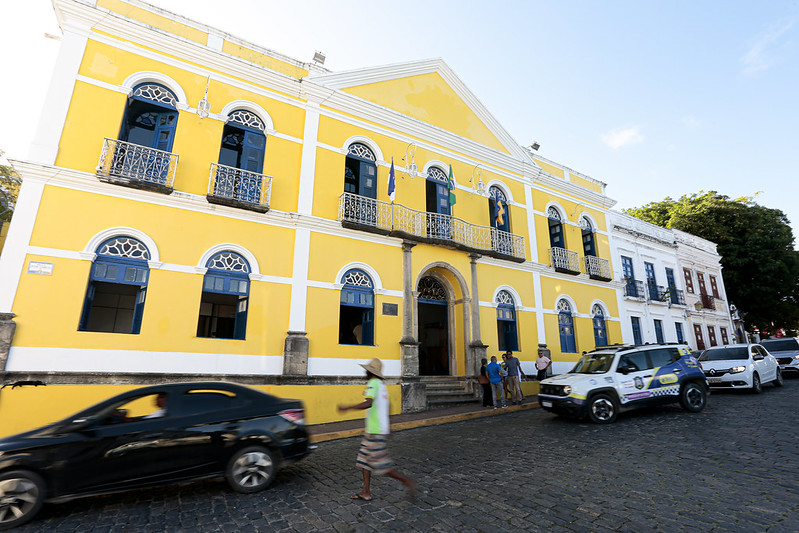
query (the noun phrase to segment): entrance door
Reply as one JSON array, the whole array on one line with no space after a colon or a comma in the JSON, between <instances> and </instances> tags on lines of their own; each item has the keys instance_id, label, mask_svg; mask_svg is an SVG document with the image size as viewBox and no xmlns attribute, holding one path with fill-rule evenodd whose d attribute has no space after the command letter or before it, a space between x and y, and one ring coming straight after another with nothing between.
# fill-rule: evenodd
<instances>
[{"instance_id":1,"label":"entrance door","mask_svg":"<svg viewBox=\"0 0 799 533\"><path fill-rule=\"evenodd\" d=\"M431 277L425 277L420 280L418 288L419 295L417 309L419 342L419 369L420 375L450 375L449 353L448 316L448 307L446 291L438 281Z\"/></svg>"}]
</instances>

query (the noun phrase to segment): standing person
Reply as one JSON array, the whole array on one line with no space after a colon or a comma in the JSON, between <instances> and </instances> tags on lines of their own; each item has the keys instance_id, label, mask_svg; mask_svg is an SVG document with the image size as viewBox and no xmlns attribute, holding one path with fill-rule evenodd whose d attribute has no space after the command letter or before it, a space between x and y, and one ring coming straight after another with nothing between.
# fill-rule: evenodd
<instances>
[{"instance_id":1,"label":"standing person","mask_svg":"<svg viewBox=\"0 0 799 533\"><path fill-rule=\"evenodd\" d=\"M520 378L525 377L521 367L520 361L514 357L512 351L507 351L505 354L506 363L508 375L506 379L511 395L511 398L514 405L523 401L523 397L520 384Z\"/></svg>"},{"instance_id":2,"label":"standing person","mask_svg":"<svg viewBox=\"0 0 799 533\"><path fill-rule=\"evenodd\" d=\"M482 358L480 372L478 376L478 383L482 386L483 394L483 399L482 403L483 407L493 406L491 395L491 387L489 377L486 368L488 362L486 358Z\"/></svg>"},{"instance_id":3,"label":"standing person","mask_svg":"<svg viewBox=\"0 0 799 533\"><path fill-rule=\"evenodd\" d=\"M499 363L500 365L504 395L506 402L511 399L511 395L509 391L507 378L508 374L507 369L507 352L502 354L502 363Z\"/></svg>"},{"instance_id":4,"label":"standing person","mask_svg":"<svg viewBox=\"0 0 799 533\"><path fill-rule=\"evenodd\" d=\"M497 361L496 356L491 356L491 362L485 367L489 376L491 390L491 394L494 408L496 410L501 402L502 408L507 407L502 387L503 383L503 379L501 373L501 368Z\"/></svg>"},{"instance_id":5,"label":"standing person","mask_svg":"<svg viewBox=\"0 0 799 533\"><path fill-rule=\"evenodd\" d=\"M416 482L400 473L393 468L393 464L387 452L387 438L390 432L389 417L389 400L387 388L383 382L382 365L380 359L374 358L367 364L360 365L366 370L367 386L364 394L365 400L359 404L338 406L338 411L342 413L351 410L367 410L365 418L366 430L356 460L356 467L363 469L363 491L350 497L354 500L371 501L370 483L372 471L378 475L386 475L403 483L407 490L409 497L415 497Z\"/></svg>"},{"instance_id":6,"label":"standing person","mask_svg":"<svg viewBox=\"0 0 799 533\"><path fill-rule=\"evenodd\" d=\"M545 355L543 350L539 349L538 353L538 357L536 361L537 375L537 380L541 381L546 378L547 374L547 370L551 364L551 360Z\"/></svg>"}]
</instances>

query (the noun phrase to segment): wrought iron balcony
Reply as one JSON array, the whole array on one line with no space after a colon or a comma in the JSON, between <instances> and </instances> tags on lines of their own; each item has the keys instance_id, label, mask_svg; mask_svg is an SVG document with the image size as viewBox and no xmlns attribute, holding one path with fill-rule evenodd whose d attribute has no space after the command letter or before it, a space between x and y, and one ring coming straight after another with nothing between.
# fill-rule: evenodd
<instances>
[{"instance_id":1,"label":"wrought iron balcony","mask_svg":"<svg viewBox=\"0 0 799 533\"><path fill-rule=\"evenodd\" d=\"M668 290L670 300L672 304L677 305L686 305L684 297L683 291L674 287L669 287Z\"/></svg>"},{"instance_id":2,"label":"wrought iron balcony","mask_svg":"<svg viewBox=\"0 0 799 533\"><path fill-rule=\"evenodd\" d=\"M645 297L644 282L636 280L632 278L625 278L625 297L644 299Z\"/></svg>"},{"instance_id":3,"label":"wrought iron balcony","mask_svg":"<svg viewBox=\"0 0 799 533\"><path fill-rule=\"evenodd\" d=\"M344 227L377 233L413 239L417 241L444 245L518 262L525 261L524 238L492 227L476 225L451 216L414 210L401 205L377 200L349 193L344 193L340 196L338 219Z\"/></svg>"},{"instance_id":4,"label":"wrought iron balcony","mask_svg":"<svg viewBox=\"0 0 799 533\"><path fill-rule=\"evenodd\" d=\"M665 291L663 286L658 286L654 283L647 281L646 286L646 296L647 300L652 301L658 301L665 302L664 295Z\"/></svg>"},{"instance_id":5,"label":"wrought iron balcony","mask_svg":"<svg viewBox=\"0 0 799 533\"><path fill-rule=\"evenodd\" d=\"M712 295L704 294L700 294L701 302L703 308L707 309L716 310L715 300Z\"/></svg>"},{"instance_id":6,"label":"wrought iron balcony","mask_svg":"<svg viewBox=\"0 0 799 533\"><path fill-rule=\"evenodd\" d=\"M212 163L210 173L207 199L211 203L243 208L259 212L265 212L269 210L269 203L271 192L271 177L262 174L223 165Z\"/></svg>"},{"instance_id":7,"label":"wrought iron balcony","mask_svg":"<svg viewBox=\"0 0 799 533\"><path fill-rule=\"evenodd\" d=\"M97 176L102 181L171 194L178 160L178 155L167 152L114 139L105 138L102 151L97 169Z\"/></svg>"},{"instance_id":8,"label":"wrought iron balcony","mask_svg":"<svg viewBox=\"0 0 799 533\"><path fill-rule=\"evenodd\" d=\"M579 256L577 252L558 247L550 248L551 265L556 271L574 275L580 274Z\"/></svg>"},{"instance_id":9,"label":"wrought iron balcony","mask_svg":"<svg viewBox=\"0 0 799 533\"><path fill-rule=\"evenodd\" d=\"M593 256L584 256L585 267L585 271L591 279L595 279L603 281L611 281L612 277L609 260Z\"/></svg>"}]
</instances>

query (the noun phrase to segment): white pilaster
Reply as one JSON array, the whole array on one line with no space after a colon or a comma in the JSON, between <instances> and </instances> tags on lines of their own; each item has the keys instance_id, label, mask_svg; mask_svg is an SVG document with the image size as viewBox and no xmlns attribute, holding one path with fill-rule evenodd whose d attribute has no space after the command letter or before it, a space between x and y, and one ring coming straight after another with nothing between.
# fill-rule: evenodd
<instances>
[{"instance_id":1,"label":"white pilaster","mask_svg":"<svg viewBox=\"0 0 799 533\"><path fill-rule=\"evenodd\" d=\"M303 144L301 162L298 205L298 212L302 215L312 215L314 184L315 178L316 156L318 140L318 133L320 112L318 104L309 102L306 108L306 113L303 138Z\"/></svg>"},{"instance_id":2,"label":"white pilaster","mask_svg":"<svg viewBox=\"0 0 799 533\"><path fill-rule=\"evenodd\" d=\"M9 231L0 260L0 312L11 312L13 303L24 267L27 250L31 237L44 189L44 182L33 180L24 180L15 206L15 210L9 227Z\"/></svg>"},{"instance_id":3,"label":"white pilaster","mask_svg":"<svg viewBox=\"0 0 799 533\"><path fill-rule=\"evenodd\" d=\"M294 253L291 298L289 324L289 331L293 331L300 332L305 331L306 319L308 275L310 244L310 229L299 228L295 232Z\"/></svg>"},{"instance_id":4,"label":"white pilaster","mask_svg":"<svg viewBox=\"0 0 799 533\"><path fill-rule=\"evenodd\" d=\"M540 273L536 272L532 272L533 282L533 287L535 298L536 316L538 335L538 344L547 344L546 336L544 316L545 315L544 308Z\"/></svg>"},{"instance_id":5,"label":"white pilaster","mask_svg":"<svg viewBox=\"0 0 799 533\"><path fill-rule=\"evenodd\" d=\"M524 188L525 192L525 201L527 217L528 235L530 258L531 262L539 262L538 255L536 232L535 227L535 213L532 192L532 186L525 184Z\"/></svg>"},{"instance_id":6,"label":"white pilaster","mask_svg":"<svg viewBox=\"0 0 799 533\"><path fill-rule=\"evenodd\" d=\"M39 120L37 131L29 150L29 157L32 161L53 166L57 155L59 142L62 133L83 54L86 47L89 29L75 24L64 23L62 27L64 32L58 56Z\"/></svg>"}]
</instances>

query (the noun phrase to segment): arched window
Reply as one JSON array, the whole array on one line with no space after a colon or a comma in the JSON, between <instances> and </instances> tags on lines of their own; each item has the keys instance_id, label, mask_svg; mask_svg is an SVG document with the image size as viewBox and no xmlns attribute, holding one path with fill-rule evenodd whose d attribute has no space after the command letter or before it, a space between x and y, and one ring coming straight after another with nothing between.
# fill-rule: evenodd
<instances>
[{"instance_id":1,"label":"arched window","mask_svg":"<svg viewBox=\"0 0 799 533\"><path fill-rule=\"evenodd\" d=\"M349 146L345 164L345 170L344 191L350 193L376 200L377 188L376 176L377 176L376 158L372 150L364 144L355 142Z\"/></svg>"},{"instance_id":2,"label":"arched window","mask_svg":"<svg viewBox=\"0 0 799 533\"><path fill-rule=\"evenodd\" d=\"M451 221L449 217L451 214L451 210L449 188L449 180L447 174L441 169L437 167L430 167L427 172L426 189L427 233L428 237L447 240L451 239Z\"/></svg>"},{"instance_id":3,"label":"arched window","mask_svg":"<svg viewBox=\"0 0 799 533\"><path fill-rule=\"evenodd\" d=\"M595 341L595 345L596 347L608 345L607 333L603 309L600 305L596 304L592 308L592 317Z\"/></svg>"},{"instance_id":4,"label":"arched window","mask_svg":"<svg viewBox=\"0 0 799 533\"><path fill-rule=\"evenodd\" d=\"M566 353L577 353L572 312L571 306L567 300L562 299L557 302L558 322L559 332L561 348L561 352Z\"/></svg>"},{"instance_id":5,"label":"arched window","mask_svg":"<svg viewBox=\"0 0 799 533\"><path fill-rule=\"evenodd\" d=\"M339 344L374 345L374 293L372 280L366 273L359 269L351 269L346 272L342 278L341 282L343 286L341 290L340 301Z\"/></svg>"},{"instance_id":6,"label":"arched window","mask_svg":"<svg viewBox=\"0 0 799 533\"><path fill-rule=\"evenodd\" d=\"M227 198L250 204L262 204L266 201L262 191L262 177L266 139L263 121L253 112L237 108L229 114L223 132L213 192L216 197Z\"/></svg>"},{"instance_id":7,"label":"arched window","mask_svg":"<svg viewBox=\"0 0 799 533\"><path fill-rule=\"evenodd\" d=\"M118 236L105 241L96 249L97 257L92 265L81 317L78 330L86 331L138 334L140 331L149 276L148 262L150 254L146 246L138 240L127 236Z\"/></svg>"},{"instance_id":8,"label":"arched window","mask_svg":"<svg viewBox=\"0 0 799 533\"><path fill-rule=\"evenodd\" d=\"M585 256L596 256L596 249L595 244L594 229L590 221L587 217L583 217L580 222L582 238Z\"/></svg>"},{"instance_id":9,"label":"arched window","mask_svg":"<svg viewBox=\"0 0 799 533\"><path fill-rule=\"evenodd\" d=\"M559 211L554 207L549 207L547 213L550 237L550 243L552 248L565 248L561 215Z\"/></svg>"},{"instance_id":10,"label":"arched window","mask_svg":"<svg viewBox=\"0 0 799 533\"><path fill-rule=\"evenodd\" d=\"M119 140L130 144L121 144L115 147L110 167L104 170L113 175L127 177L140 181L165 185L170 170L171 154L178 118L177 99L173 92L161 85L147 82L134 87L129 97L119 136Z\"/></svg>"},{"instance_id":11,"label":"arched window","mask_svg":"<svg viewBox=\"0 0 799 533\"><path fill-rule=\"evenodd\" d=\"M211 256L206 264L207 271L204 277L197 331L197 337L206 337L244 340L246 335L246 327L249 291L249 279L250 267L246 259L234 252L224 251Z\"/></svg>"},{"instance_id":12,"label":"arched window","mask_svg":"<svg viewBox=\"0 0 799 533\"><path fill-rule=\"evenodd\" d=\"M491 226L499 230L510 232L510 218L509 207L504 193L498 186L491 186L489 189L489 217L491 222Z\"/></svg>"},{"instance_id":13,"label":"arched window","mask_svg":"<svg viewBox=\"0 0 799 533\"><path fill-rule=\"evenodd\" d=\"M497 305L498 348L500 352L509 351L519 351L518 338L518 331L515 310L515 305L512 295L507 291L503 290L498 292L495 302Z\"/></svg>"}]
</instances>

